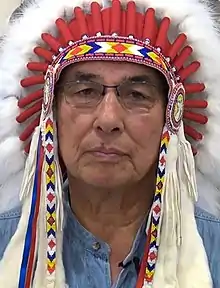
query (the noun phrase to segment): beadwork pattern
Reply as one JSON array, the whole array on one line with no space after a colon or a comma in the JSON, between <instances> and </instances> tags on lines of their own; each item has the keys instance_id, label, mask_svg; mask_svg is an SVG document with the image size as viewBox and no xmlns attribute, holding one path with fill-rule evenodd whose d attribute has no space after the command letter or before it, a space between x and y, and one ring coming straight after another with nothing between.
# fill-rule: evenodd
<instances>
[{"instance_id":1,"label":"beadwork pattern","mask_svg":"<svg viewBox=\"0 0 220 288\"><path fill-rule=\"evenodd\" d=\"M152 206L151 222L150 231L150 240L145 274L145 280L148 284L152 284L158 254L160 231L159 232L160 226L161 213L162 203L162 196L165 178L166 158L167 151L170 138L170 134L166 127L165 127L162 134L160 150L159 158L159 162L157 172L156 185L156 189Z\"/></svg>"},{"instance_id":2,"label":"beadwork pattern","mask_svg":"<svg viewBox=\"0 0 220 288\"><path fill-rule=\"evenodd\" d=\"M54 131L53 122L49 117L46 121L45 130L45 149L46 171L46 201L47 209L46 213L47 237L47 277L50 283L54 281L55 284L56 259L56 230L57 232L56 225L56 205L55 176L55 172L54 149L54 144L53 140Z\"/></svg>"}]
</instances>

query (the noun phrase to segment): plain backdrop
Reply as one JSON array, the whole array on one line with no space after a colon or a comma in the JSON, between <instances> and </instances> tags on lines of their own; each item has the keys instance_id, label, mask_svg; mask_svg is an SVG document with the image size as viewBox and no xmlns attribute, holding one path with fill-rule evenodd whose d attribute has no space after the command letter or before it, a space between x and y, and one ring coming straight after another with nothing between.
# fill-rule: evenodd
<instances>
[{"instance_id":1,"label":"plain backdrop","mask_svg":"<svg viewBox=\"0 0 220 288\"><path fill-rule=\"evenodd\" d=\"M11 15L16 8L20 6L23 1L21 0L0 0L0 35L2 35Z\"/></svg>"}]
</instances>

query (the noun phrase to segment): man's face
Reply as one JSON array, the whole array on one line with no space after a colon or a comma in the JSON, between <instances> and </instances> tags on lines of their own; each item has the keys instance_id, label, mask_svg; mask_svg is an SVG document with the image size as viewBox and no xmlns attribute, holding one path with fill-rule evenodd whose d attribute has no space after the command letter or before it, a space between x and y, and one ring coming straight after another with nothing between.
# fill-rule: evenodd
<instances>
[{"instance_id":1,"label":"man's face","mask_svg":"<svg viewBox=\"0 0 220 288\"><path fill-rule=\"evenodd\" d=\"M88 184L99 187L115 187L134 183L142 179L151 169L157 160L162 130L164 123L165 97L160 88L161 82L160 75L154 70L143 65L128 63L95 61L75 64L65 69L58 84L62 88L57 90L57 114L58 138L60 153L70 177L81 179ZM101 85L113 86L121 84L117 91L113 88L107 88L103 90ZM98 91L104 92L102 95Z\"/></svg>"}]
</instances>

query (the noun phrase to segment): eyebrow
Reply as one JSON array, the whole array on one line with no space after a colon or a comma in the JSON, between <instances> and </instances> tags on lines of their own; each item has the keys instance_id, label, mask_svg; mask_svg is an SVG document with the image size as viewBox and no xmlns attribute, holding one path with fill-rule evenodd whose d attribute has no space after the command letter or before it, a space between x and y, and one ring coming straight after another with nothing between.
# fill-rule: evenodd
<instances>
[{"instance_id":1,"label":"eyebrow","mask_svg":"<svg viewBox=\"0 0 220 288\"><path fill-rule=\"evenodd\" d=\"M101 79L102 78L98 75L93 73L84 73L86 72L77 71L75 74L74 72L73 79L70 80L73 81L88 81Z\"/></svg>"},{"instance_id":2,"label":"eyebrow","mask_svg":"<svg viewBox=\"0 0 220 288\"><path fill-rule=\"evenodd\" d=\"M145 82L153 85L156 86L157 82L155 79L152 78L155 78L148 75L144 74L143 75L127 76L123 77L120 82L131 82L140 83ZM99 75L92 73L87 73L79 71L78 71L71 76L73 76L71 80L70 80L66 82L73 81L84 81L99 80L103 80L103 78Z\"/></svg>"},{"instance_id":3,"label":"eyebrow","mask_svg":"<svg viewBox=\"0 0 220 288\"><path fill-rule=\"evenodd\" d=\"M61 86L62 88L66 83L70 83L75 81L86 82L90 82L97 81L98 83L103 81L104 80L102 76L91 72L87 72L77 71L68 75L67 80L65 76L64 77L60 79L59 83L57 83L57 87ZM119 85L123 83L127 84L132 83L142 84L145 83L160 90L160 86L161 84L159 80L153 75L143 74L139 74L141 75L126 76L121 79L118 83L115 83L115 85Z\"/></svg>"},{"instance_id":4,"label":"eyebrow","mask_svg":"<svg viewBox=\"0 0 220 288\"><path fill-rule=\"evenodd\" d=\"M144 74L145 75L139 75L127 77L124 78L124 82L130 82L141 83L145 82L154 86L157 86L158 83L157 83L156 79L153 79L155 78L148 75Z\"/></svg>"}]
</instances>

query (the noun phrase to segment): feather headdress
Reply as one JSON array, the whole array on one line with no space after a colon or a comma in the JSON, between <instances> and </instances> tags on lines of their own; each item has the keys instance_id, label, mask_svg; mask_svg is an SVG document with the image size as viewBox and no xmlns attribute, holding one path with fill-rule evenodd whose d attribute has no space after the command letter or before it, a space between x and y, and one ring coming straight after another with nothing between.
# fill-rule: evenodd
<instances>
[{"instance_id":1,"label":"feather headdress","mask_svg":"<svg viewBox=\"0 0 220 288\"><path fill-rule=\"evenodd\" d=\"M12 208L22 202L22 215L16 232L6 250L0 265L0 287L38 288L47 287L66 287L62 258L63 209L62 176L58 158L56 127L53 112L54 85L65 67L76 62L101 60L110 61L127 61L149 66L158 70L166 77L169 87L166 121L161 139L155 195L146 231L148 238L136 287L178 287L182 288L199 287L212 287L211 279L203 245L198 233L194 217L194 204L198 197L197 186L200 194L200 204L215 214L219 213L218 201L220 184L220 159L217 152L220 129L218 84L220 69L218 23L214 21L212 4L195 0L180 0L176 6L173 1L155 0L146 0L131 2L114 0L108 3L66 0L44 0L32 4L24 10L23 16L10 27L1 47L0 66L0 213ZM194 252L196 262L187 265L188 257Z\"/></svg>"}]
</instances>

